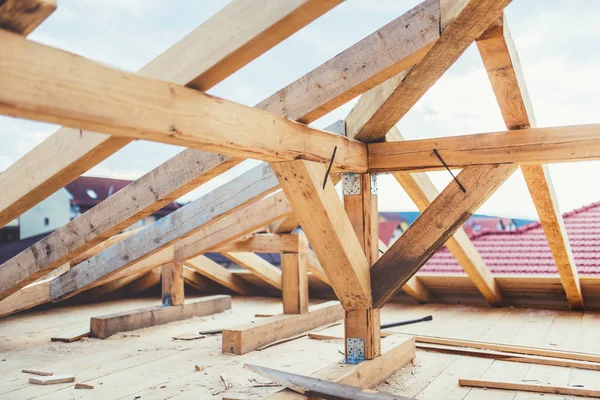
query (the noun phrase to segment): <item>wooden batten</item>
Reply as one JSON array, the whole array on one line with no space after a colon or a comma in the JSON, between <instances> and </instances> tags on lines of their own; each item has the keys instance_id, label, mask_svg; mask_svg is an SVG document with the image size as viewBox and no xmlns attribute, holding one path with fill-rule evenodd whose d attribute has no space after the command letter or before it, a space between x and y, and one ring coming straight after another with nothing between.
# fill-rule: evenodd
<instances>
[{"instance_id":1,"label":"wooden batten","mask_svg":"<svg viewBox=\"0 0 600 400\"><path fill-rule=\"evenodd\" d=\"M301 233L297 235L298 242L295 252L284 252L280 253L281 259L282 287L283 310L284 314L298 314L307 313L309 308L308 275L308 242L304 234Z\"/></svg>"}]
</instances>

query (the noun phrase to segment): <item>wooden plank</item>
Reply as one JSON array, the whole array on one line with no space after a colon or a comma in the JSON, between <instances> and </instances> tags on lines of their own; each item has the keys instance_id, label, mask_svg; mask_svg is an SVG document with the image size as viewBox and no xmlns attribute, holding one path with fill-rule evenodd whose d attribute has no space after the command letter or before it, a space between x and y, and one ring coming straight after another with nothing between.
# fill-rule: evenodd
<instances>
[{"instance_id":1,"label":"wooden plank","mask_svg":"<svg viewBox=\"0 0 600 400\"><path fill-rule=\"evenodd\" d=\"M280 4L265 0L253 1L239 0L231 3L139 71L142 75L179 84L201 85L204 91L217 83L215 77L226 78L219 70L232 72L256 58L270 46L274 45L339 3L337 0L318 1L312 0L294 0ZM4 225L129 143L130 139L113 137L108 135L66 128L62 128L19 160L0 175L0 186L13 188L10 195L0 197L0 226ZM248 14L252 9L260 9L260 13ZM218 62L225 59L227 63ZM27 179L23 179L25 171Z\"/></svg>"},{"instance_id":2,"label":"wooden plank","mask_svg":"<svg viewBox=\"0 0 600 400\"><path fill-rule=\"evenodd\" d=\"M367 360L355 365L338 363L332 364L312 374L311 376L349 385L366 388L373 388L381 383L415 359L415 344L413 338L396 336L392 336L382 340L382 355L372 360ZM307 399L309 398L294 392L288 389L284 389L267 398L270 400L296 400Z\"/></svg>"},{"instance_id":3,"label":"wooden plank","mask_svg":"<svg viewBox=\"0 0 600 400\"><path fill-rule=\"evenodd\" d=\"M517 163L523 165L592 160L600 159L600 124L574 126L521 129L518 134L507 131L430 139L410 140L402 142L374 143L369 145L369 163L371 172L422 171L440 170L445 169L432 150L436 149L450 168L461 168L472 165Z\"/></svg>"},{"instance_id":4,"label":"wooden plank","mask_svg":"<svg viewBox=\"0 0 600 400\"><path fill-rule=\"evenodd\" d=\"M253 286L245 280L232 273L222 266L204 256L198 256L186 261L185 265L203 276L214 281L238 294L245 295L249 295L255 291Z\"/></svg>"},{"instance_id":5,"label":"wooden plank","mask_svg":"<svg viewBox=\"0 0 600 400\"><path fill-rule=\"evenodd\" d=\"M259 277L267 283L279 290L282 290L282 275L281 270L277 268L267 261L255 253L232 252L228 253L223 253L221 254L240 266L250 271L255 275Z\"/></svg>"},{"instance_id":6,"label":"wooden plank","mask_svg":"<svg viewBox=\"0 0 600 400\"><path fill-rule=\"evenodd\" d=\"M97 301L104 296L111 294L118 296L116 292L136 280L147 274L146 270L141 272L133 273L100 285L94 287L81 294L76 301L81 303Z\"/></svg>"},{"instance_id":7,"label":"wooden plank","mask_svg":"<svg viewBox=\"0 0 600 400\"><path fill-rule=\"evenodd\" d=\"M176 306L184 304L184 290L183 263L179 262L175 262L164 265L162 268L162 306Z\"/></svg>"},{"instance_id":8,"label":"wooden plank","mask_svg":"<svg viewBox=\"0 0 600 400\"><path fill-rule=\"evenodd\" d=\"M80 328L73 330L61 333L50 338L52 342L59 342L70 343L75 341L79 341L82 337L89 337L90 333L89 327L83 327L85 328Z\"/></svg>"},{"instance_id":9,"label":"wooden plank","mask_svg":"<svg viewBox=\"0 0 600 400\"><path fill-rule=\"evenodd\" d=\"M251 252L274 253L278 253L282 252L289 253L297 252L299 244L298 234L279 234L261 233L252 235L250 238L242 240L223 246L218 249L219 252Z\"/></svg>"},{"instance_id":10,"label":"wooden plank","mask_svg":"<svg viewBox=\"0 0 600 400\"><path fill-rule=\"evenodd\" d=\"M37 306L51 301L50 292L50 285L52 278L33 283L5 298L0 301L0 317L2 317Z\"/></svg>"},{"instance_id":11,"label":"wooden plank","mask_svg":"<svg viewBox=\"0 0 600 400\"><path fill-rule=\"evenodd\" d=\"M155 268L150 271L146 273L129 284L126 288L127 293L130 295L134 295L145 292L147 290L159 284L161 280L162 271L161 268Z\"/></svg>"},{"instance_id":12,"label":"wooden plank","mask_svg":"<svg viewBox=\"0 0 600 400\"><path fill-rule=\"evenodd\" d=\"M72 267L88 259L104 250L121 241L133 235L143 229L142 227L134 229L128 230L113 236L97 245L83 252L70 260L69 264Z\"/></svg>"},{"instance_id":13,"label":"wooden plank","mask_svg":"<svg viewBox=\"0 0 600 400\"><path fill-rule=\"evenodd\" d=\"M213 223L224 217L237 211L249 203L264 196L275 189L278 185L277 180L268 165L259 165L204 196L190 203L142 230L135 235L122 241L73 268L68 272L56 278L51 284L51 293L53 300L79 292L98 280L107 278L155 253L165 249L179 239L190 235L206 224Z\"/></svg>"},{"instance_id":14,"label":"wooden plank","mask_svg":"<svg viewBox=\"0 0 600 400\"><path fill-rule=\"evenodd\" d=\"M92 317L90 323L91 336L104 339L118 332L123 332L153 326L165 324L170 322L183 320L197 316L203 316L221 312L231 308L231 297L226 295L219 295L205 297L187 302L181 305L166 307L158 306L97 317Z\"/></svg>"},{"instance_id":15,"label":"wooden plank","mask_svg":"<svg viewBox=\"0 0 600 400\"><path fill-rule=\"evenodd\" d=\"M281 268L283 308L284 314L299 314L308 312L309 305L308 276L307 266L308 262L307 254L308 248L308 242L304 233L297 234L297 246L294 252L285 252L281 253Z\"/></svg>"},{"instance_id":16,"label":"wooden plank","mask_svg":"<svg viewBox=\"0 0 600 400\"><path fill-rule=\"evenodd\" d=\"M322 303L316 306L310 307L308 312L303 314L286 314L265 318L232 328L228 328L223 330L222 350L224 353L245 354L269 343L302 333L323 325L343 319L343 310L338 301Z\"/></svg>"},{"instance_id":17,"label":"wooden plank","mask_svg":"<svg viewBox=\"0 0 600 400\"><path fill-rule=\"evenodd\" d=\"M453 255L472 281L491 306L498 306L503 304L503 299L502 292L485 262L469 238L460 226L446 243L446 246ZM439 194L437 190L429 178L426 173L420 173L393 173L394 177L417 206L419 211L423 212ZM398 129L395 127L391 129L386 138L390 141L403 141L404 139Z\"/></svg>"},{"instance_id":18,"label":"wooden plank","mask_svg":"<svg viewBox=\"0 0 600 400\"><path fill-rule=\"evenodd\" d=\"M23 369L22 372L41 376L52 376L53 374L53 372L42 371L29 369Z\"/></svg>"},{"instance_id":19,"label":"wooden plank","mask_svg":"<svg viewBox=\"0 0 600 400\"><path fill-rule=\"evenodd\" d=\"M465 168L456 178L467 191L463 192L456 182L452 181L408 229L374 265L371 269L371 282L373 290L373 303L375 307L381 307L391 298L448 239L472 214L515 170L516 165L491 165Z\"/></svg>"},{"instance_id":20,"label":"wooden plank","mask_svg":"<svg viewBox=\"0 0 600 400\"><path fill-rule=\"evenodd\" d=\"M536 127L536 122L519 59L518 53L504 16L495 22L476 42L507 128L518 134L521 128ZM542 165L528 165L522 167L522 172L535 205L566 294L571 307L580 309L584 307L584 303L575 263L556 197L548 168Z\"/></svg>"},{"instance_id":21,"label":"wooden plank","mask_svg":"<svg viewBox=\"0 0 600 400\"><path fill-rule=\"evenodd\" d=\"M251 364L244 364L246 368L260 375L294 391L309 397L326 398L330 398L344 400L410 400L406 397L388 394L371 390L366 390L357 387L304 376Z\"/></svg>"},{"instance_id":22,"label":"wooden plank","mask_svg":"<svg viewBox=\"0 0 600 400\"><path fill-rule=\"evenodd\" d=\"M480 36L512 0L446 0L440 2L439 16L441 36L421 61L408 71L404 77L402 74L384 83L362 98L356 106L363 109L362 113L351 114L347 120L347 136L366 142L381 141L390 130L438 80L451 65L455 62L474 40Z\"/></svg>"},{"instance_id":23,"label":"wooden plank","mask_svg":"<svg viewBox=\"0 0 600 400\"><path fill-rule=\"evenodd\" d=\"M267 161L281 161L302 158L329 164L333 149L337 147L333 168L363 172L367 169L366 147L363 143L306 126L268 112L221 99L178 85L117 70L70 53L32 42L11 33L0 31L0 41L4 49L0 56L0 112L15 117L21 117L114 135L178 145L240 157L260 159ZM110 95L107 87L119 87L119 96ZM199 114L192 110L203 110Z\"/></svg>"},{"instance_id":24,"label":"wooden plank","mask_svg":"<svg viewBox=\"0 0 600 400\"><path fill-rule=\"evenodd\" d=\"M371 307L371 291L369 279L369 265L347 215L333 185L330 181L323 188L323 181L326 175L326 167L320 164L298 160L284 163L273 163L272 167L275 172L290 203L299 217L304 230L338 298L346 310Z\"/></svg>"},{"instance_id":25,"label":"wooden plank","mask_svg":"<svg viewBox=\"0 0 600 400\"><path fill-rule=\"evenodd\" d=\"M413 65L423 57L439 37L439 0L427 0L323 64L261 103L259 107L280 115L306 123L310 123L345 103L360 94ZM322 103L317 109L311 106L316 102Z\"/></svg>"},{"instance_id":26,"label":"wooden plank","mask_svg":"<svg viewBox=\"0 0 600 400\"><path fill-rule=\"evenodd\" d=\"M330 282L321 265L316 255L313 250L309 248L307 252L307 261L308 263L307 268L316 278L330 286L331 286Z\"/></svg>"},{"instance_id":27,"label":"wooden plank","mask_svg":"<svg viewBox=\"0 0 600 400\"><path fill-rule=\"evenodd\" d=\"M589 389L578 387L558 386L538 384L533 384L518 382L494 381L489 380L467 379L459 378L459 385L469 387L477 387L489 389L515 390L520 391L556 394L572 396L580 396L592 398L600 398L600 390Z\"/></svg>"},{"instance_id":28,"label":"wooden plank","mask_svg":"<svg viewBox=\"0 0 600 400\"><path fill-rule=\"evenodd\" d=\"M74 382L76 376L72 374L55 374L57 375L38 377L29 377L29 383L40 385L49 385Z\"/></svg>"},{"instance_id":29,"label":"wooden plank","mask_svg":"<svg viewBox=\"0 0 600 400\"><path fill-rule=\"evenodd\" d=\"M56 0L5 0L0 5L0 29L4 29L20 35L27 36L51 15L56 9Z\"/></svg>"}]
</instances>

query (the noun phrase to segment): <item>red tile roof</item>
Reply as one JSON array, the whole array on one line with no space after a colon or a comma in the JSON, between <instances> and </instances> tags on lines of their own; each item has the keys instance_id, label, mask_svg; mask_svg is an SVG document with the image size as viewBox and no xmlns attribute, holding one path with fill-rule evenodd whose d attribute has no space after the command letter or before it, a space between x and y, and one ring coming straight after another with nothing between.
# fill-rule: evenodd
<instances>
[{"instance_id":1,"label":"red tile roof","mask_svg":"<svg viewBox=\"0 0 600 400\"><path fill-rule=\"evenodd\" d=\"M470 236L475 246L485 261L492 273L503 274L557 274L557 270L540 223L534 221L511 232L480 232ZM600 201L573 211L564 214L563 218L578 272L587 275L600 275ZM460 273L464 271L444 245L421 269L420 272L435 273Z\"/></svg>"}]
</instances>

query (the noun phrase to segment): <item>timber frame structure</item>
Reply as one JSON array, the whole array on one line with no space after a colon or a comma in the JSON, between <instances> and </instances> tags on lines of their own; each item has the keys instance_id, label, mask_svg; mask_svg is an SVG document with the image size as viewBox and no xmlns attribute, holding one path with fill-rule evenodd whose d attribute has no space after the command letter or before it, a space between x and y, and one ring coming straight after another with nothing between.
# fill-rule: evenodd
<instances>
[{"instance_id":1,"label":"timber frame structure","mask_svg":"<svg viewBox=\"0 0 600 400\"><path fill-rule=\"evenodd\" d=\"M283 294L283 315L223 332L223 351L241 354L264 345L266 332L278 331L281 337L268 337L271 342L295 334L300 320L304 331L344 318L346 339L362 340L365 360L381 356L380 309L400 290L420 302L428 302L429 289L415 274L444 243L491 306L506 305L502 288L460 226L520 167L523 173L554 258L566 298L573 309L585 308L580 282L546 163L600 159L600 125L537 128L516 50L503 11L511 0L426 0L252 108L203 93L343 1L339 0L291 0L274 4L268 0L236 0L136 73L120 71L25 38L57 7L52 0L6 0L0 4L0 114L59 124L64 126L0 175L0 187L8 188L0 200L0 227L13 219L129 143L138 139L178 145L188 148L0 266L0 315L6 315L50 301L59 301L82 293L93 297L135 282L142 289L162 280L163 306L184 306L183 282L207 291L215 281L237 295L252 294L252 284L202 255L217 250ZM395 125L474 41L479 50L506 125L506 131L422 140L404 140ZM398 240L385 252L378 239L377 173L391 173L423 213ZM264 162L144 229L120 233L138 220L249 158ZM332 288L339 301L308 308L308 274ZM359 100L347 117L325 130L314 129L310 123L360 95ZM440 194L424 172L444 168L435 153L441 154L448 167L463 169ZM263 260L255 252L281 252L281 270ZM343 200L333 186L343 179Z\"/></svg>"}]
</instances>

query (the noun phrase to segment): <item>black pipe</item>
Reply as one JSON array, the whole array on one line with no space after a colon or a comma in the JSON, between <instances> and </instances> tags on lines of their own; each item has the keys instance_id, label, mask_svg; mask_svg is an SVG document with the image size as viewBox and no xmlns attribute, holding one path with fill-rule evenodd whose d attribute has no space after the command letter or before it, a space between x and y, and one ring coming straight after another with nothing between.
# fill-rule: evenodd
<instances>
[{"instance_id":1,"label":"black pipe","mask_svg":"<svg viewBox=\"0 0 600 400\"><path fill-rule=\"evenodd\" d=\"M427 321L432 321L433 317L431 315L422 318L411 320L397 322L386 324L384 324L380 326L381 329L385 329L400 326L412 324Z\"/></svg>"}]
</instances>

